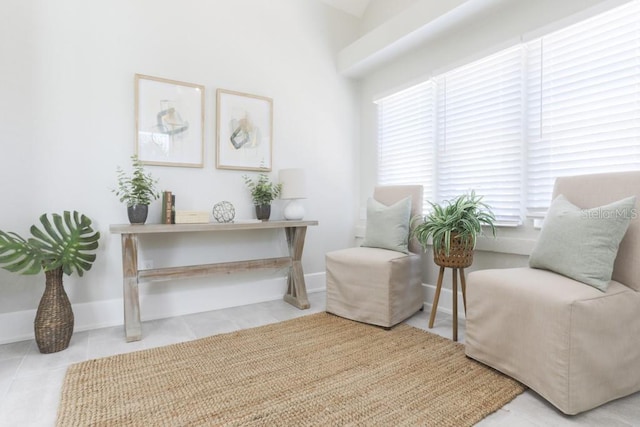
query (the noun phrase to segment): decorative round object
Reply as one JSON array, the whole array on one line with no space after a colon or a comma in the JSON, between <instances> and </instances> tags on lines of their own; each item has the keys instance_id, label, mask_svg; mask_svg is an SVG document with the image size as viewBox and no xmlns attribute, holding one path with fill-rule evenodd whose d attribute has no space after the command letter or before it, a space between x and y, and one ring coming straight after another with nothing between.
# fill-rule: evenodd
<instances>
[{"instance_id":1,"label":"decorative round object","mask_svg":"<svg viewBox=\"0 0 640 427\"><path fill-rule=\"evenodd\" d=\"M225 223L232 222L235 216L235 208L230 202L226 201L222 201L214 205L213 210L213 216L216 221L221 223Z\"/></svg>"}]
</instances>

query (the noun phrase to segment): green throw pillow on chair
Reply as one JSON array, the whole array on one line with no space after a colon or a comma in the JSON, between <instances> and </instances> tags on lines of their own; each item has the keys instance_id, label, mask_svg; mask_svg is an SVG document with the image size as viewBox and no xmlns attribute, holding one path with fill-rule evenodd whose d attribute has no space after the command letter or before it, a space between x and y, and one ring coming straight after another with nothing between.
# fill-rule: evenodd
<instances>
[{"instance_id":1,"label":"green throw pillow on chair","mask_svg":"<svg viewBox=\"0 0 640 427\"><path fill-rule=\"evenodd\" d=\"M367 214L366 233L365 238L361 246L386 249L405 253L409 253L408 248L409 226L411 211L411 197L408 197L390 206L387 206L370 197L367 202Z\"/></svg>"},{"instance_id":2,"label":"green throw pillow on chair","mask_svg":"<svg viewBox=\"0 0 640 427\"><path fill-rule=\"evenodd\" d=\"M529 260L530 267L549 270L592 286L602 291L606 291L612 276L613 268L619 245L625 234L631 220L636 214L635 207L636 197L631 197L599 207L588 209L582 209L574 205L561 194L552 201L538 239Z\"/></svg>"}]
</instances>

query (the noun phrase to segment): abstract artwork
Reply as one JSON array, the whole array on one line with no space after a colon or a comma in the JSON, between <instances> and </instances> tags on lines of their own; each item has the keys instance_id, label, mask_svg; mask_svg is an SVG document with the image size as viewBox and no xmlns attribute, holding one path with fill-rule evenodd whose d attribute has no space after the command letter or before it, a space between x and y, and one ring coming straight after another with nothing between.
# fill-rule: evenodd
<instances>
[{"instance_id":1,"label":"abstract artwork","mask_svg":"<svg viewBox=\"0 0 640 427\"><path fill-rule=\"evenodd\" d=\"M204 86L137 74L135 80L136 142L136 153L143 164L190 167L203 167L204 133Z\"/></svg>"},{"instance_id":2,"label":"abstract artwork","mask_svg":"<svg viewBox=\"0 0 640 427\"><path fill-rule=\"evenodd\" d=\"M266 97L225 90L217 89L217 113L216 117L217 137L217 153L216 166L220 169L271 171L272 141L272 99Z\"/></svg>"}]
</instances>

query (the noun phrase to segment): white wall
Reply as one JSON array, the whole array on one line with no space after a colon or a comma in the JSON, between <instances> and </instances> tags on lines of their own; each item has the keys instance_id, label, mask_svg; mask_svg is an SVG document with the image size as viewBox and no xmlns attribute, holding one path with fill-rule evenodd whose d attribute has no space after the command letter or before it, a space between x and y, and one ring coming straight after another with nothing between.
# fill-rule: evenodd
<instances>
[{"instance_id":1,"label":"white wall","mask_svg":"<svg viewBox=\"0 0 640 427\"><path fill-rule=\"evenodd\" d=\"M364 14L363 14L360 26L360 35L364 34L374 29L417 2L419 0L396 0L392 1L384 0L371 0Z\"/></svg>"},{"instance_id":2,"label":"white wall","mask_svg":"<svg viewBox=\"0 0 640 427\"><path fill-rule=\"evenodd\" d=\"M122 322L122 284L119 236L109 234L109 224L127 222L126 209L109 190L115 186L117 165L129 168L129 157L134 151L134 72L205 85L205 166L200 169L146 166L160 181L160 187L177 193L178 208L208 210L218 201L229 200L235 205L239 219L253 217L251 202L241 176L247 172L215 169L215 89L222 88L270 97L274 99L273 178L281 168L300 167L306 169L309 197L305 202L308 219L317 219L321 224L308 230L303 262L311 288L322 288L325 251L352 245L357 205L359 114L357 84L336 74L335 53L355 37L356 19L314 0L181 0L93 1L75 0L12 0L4 2L0 28L0 198L2 202L0 229L26 235L41 213L77 209L90 217L102 235L96 264L83 278L65 276L65 286L76 312L76 330ZM142 319L281 297L285 289L283 270L262 275L256 273L143 285ZM150 259L157 266L244 259L287 253L282 230L224 235L172 236L179 244L180 250L160 238L143 238L140 259ZM44 276L19 276L0 269L0 342L30 338L33 316L44 287ZM151 208L149 222L159 222L159 200ZM281 217L280 201L273 208L272 218Z\"/></svg>"},{"instance_id":3,"label":"white wall","mask_svg":"<svg viewBox=\"0 0 640 427\"><path fill-rule=\"evenodd\" d=\"M499 1L491 1L483 11L458 21L447 28L434 33L418 47L395 58L391 61L368 72L362 78L361 104L362 130L360 168L360 205L365 206L366 199L371 195L376 181L376 147L377 139L376 110L372 100L410 86L452 68L477 59L518 43L522 38L539 36L550 30L620 4L625 1L579 0L567 0L560 2L552 0L515 0ZM500 228L497 242L480 242L480 250L470 271L474 269L517 267L527 265L528 255L538 233L529 223L516 229ZM435 286L437 278L437 269L430 253L424 257L424 283ZM449 286L451 281L447 272L445 286ZM432 301L431 295L427 292L425 301ZM395 8L390 11L392 15L398 15ZM406 2L406 8L412 7L412 2ZM436 0L419 0L414 3L432 1ZM451 305L447 297L443 303Z\"/></svg>"}]
</instances>

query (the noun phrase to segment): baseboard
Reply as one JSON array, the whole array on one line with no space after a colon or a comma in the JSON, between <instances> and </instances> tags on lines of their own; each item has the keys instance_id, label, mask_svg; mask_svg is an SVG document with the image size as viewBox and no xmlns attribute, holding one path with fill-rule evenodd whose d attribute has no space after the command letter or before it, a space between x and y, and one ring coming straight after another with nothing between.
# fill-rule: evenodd
<instances>
[{"instance_id":1,"label":"baseboard","mask_svg":"<svg viewBox=\"0 0 640 427\"><path fill-rule=\"evenodd\" d=\"M281 299L286 291L286 278L279 278L235 284L227 286L205 287L193 290L183 290L177 289L163 293L140 293L141 318L144 321L172 317L262 302ZM123 325L123 298L116 299L73 304L74 320L74 332ZM35 309L0 314L0 344L29 340L34 338L33 326L36 310ZM326 289L325 272L305 274L305 281L308 293L320 292Z\"/></svg>"}]
</instances>

